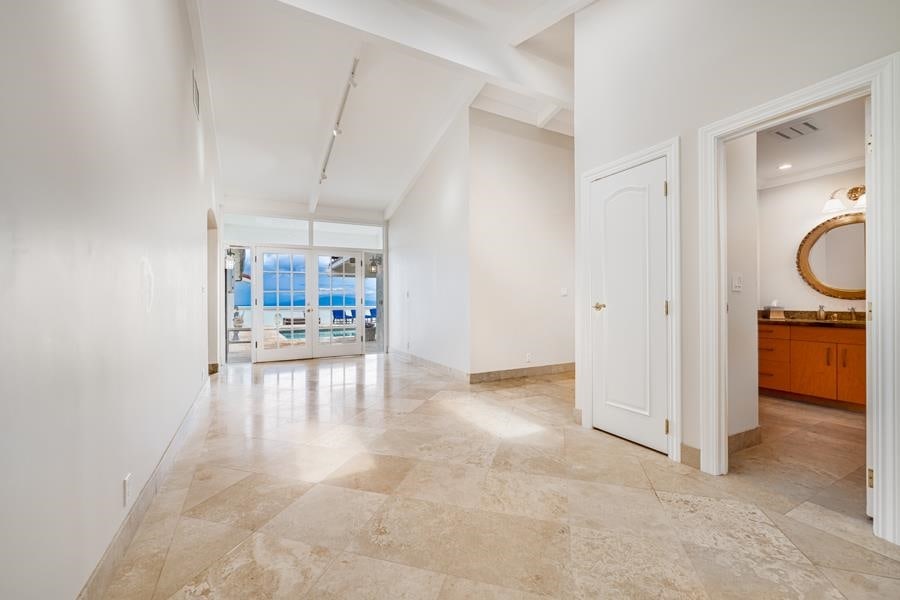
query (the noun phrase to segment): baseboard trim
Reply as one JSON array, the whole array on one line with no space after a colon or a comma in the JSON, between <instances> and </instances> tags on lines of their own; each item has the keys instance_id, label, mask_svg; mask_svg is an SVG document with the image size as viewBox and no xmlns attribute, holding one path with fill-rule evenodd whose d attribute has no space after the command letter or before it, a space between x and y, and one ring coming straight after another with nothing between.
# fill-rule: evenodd
<instances>
[{"instance_id":1,"label":"baseboard trim","mask_svg":"<svg viewBox=\"0 0 900 600\"><path fill-rule=\"evenodd\" d=\"M701 463L701 453L700 449L689 446L685 444L681 444L681 463L699 470Z\"/></svg>"},{"instance_id":2,"label":"baseboard trim","mask_svg":"<svg viewBox=\"0 0 900 600\"><path fill-rule=\"evenodd\" d=\"M190 427L199 399L209 384L208 379L194 397L179 426L150 477L141 490L126 516L100 560L77 597L77 600L91 600L103 597L111 581L119 562L124 556L163 482L170 472L175 459L190 431Z\"/></svg>"},{"instance_id":3,"label":"baseboard trim","mask_svg":"<svg viewBox=\"0 0 900 600\"><path fill-rule=\"evenodd\" d=\"M730 435L728 439L728 451L729 455L741 450L760 444L762 441L761 428L757 427L746 431Z\"/></svg>"},{"instance_id":4,"label":"baseboard trim","mask_svg":"<svg viewBox=\"0 0 900 600\"><path fill-rule=\"evenodd\" d=\"M546 375L568 373L574 373L575 369L575 362L570 363L565 363L521 368L505 370L474 373L469 374L468 379L471 384L481 383L526 377L534 377Z\"/></svg>"}]
</instances>

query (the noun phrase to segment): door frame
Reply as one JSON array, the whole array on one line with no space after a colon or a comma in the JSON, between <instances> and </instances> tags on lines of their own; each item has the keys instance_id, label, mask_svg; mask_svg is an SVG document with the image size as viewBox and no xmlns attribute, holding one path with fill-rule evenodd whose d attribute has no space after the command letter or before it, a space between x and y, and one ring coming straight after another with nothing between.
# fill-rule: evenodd
<instances>
[{"instance_id":1,"label":"door frame","mask_svg":"<svg viewBox=\"0 0 900 600\"><path fill-rule=\"evenodd\" d=\"M870 168L866 174L867 198L867 343L867 428L873 442L867 445L877 482L873 494L875 535L900 544L900 452L897 445L900 428L900 382L894 374L900 372L900 355L896 331L900 324L895 287L900 281L900 268L895 241L900 233L900 216L897 212L900 192L900 52L705 126L698 130L699 179L700 313L709 317L700 319L700 362L701 470L710 474L726 474L728 467L727 436L727 302L726 277L725 141L777 125L862 96L871 96L872 131Z\"/></svg>"},{"instance_id":2,"label":"door frame","mask_svg":"<svg viewBox=\"0 0 900 600\"><path fill-rule=\"evenodd\" d=\"M674 138L583 173L580 179L580 193L576 200L576 345L576 405L581 411L582 427L593 429L593 408L592 385L593 379L592 348L590 340L590 323L591 313L589 244L590 186L592 182L660 158L666 158L667 182L667 295L669 299L669 317L667 321L667 417L670 425L667 443L669 458L678 463L681 459L681 288L680 197L680 138Z\"/></svg>"}]
</instances>

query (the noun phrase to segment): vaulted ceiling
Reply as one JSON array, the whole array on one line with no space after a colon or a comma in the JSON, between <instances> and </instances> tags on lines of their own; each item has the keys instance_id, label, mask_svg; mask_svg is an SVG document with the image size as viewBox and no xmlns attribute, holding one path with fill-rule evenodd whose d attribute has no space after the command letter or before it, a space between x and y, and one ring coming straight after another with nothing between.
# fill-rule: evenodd
<instances>
[{"instance_id":1,"label":"vaulted ceiling","mask_svg":"<svg viewBox=\"0 0 900 600\"><path fill-rule=\"evenodd\" d=\"M313 209L384 211L406 192L451 121L469 105L572 135L571 12L590 2L544 0L201 0L202 30L221 165L220 187L228 200L292 202ZM325 180L320 186L319 175L354 58L359 58L356 88L352 88Z\"/></svg>"}]
</instances>

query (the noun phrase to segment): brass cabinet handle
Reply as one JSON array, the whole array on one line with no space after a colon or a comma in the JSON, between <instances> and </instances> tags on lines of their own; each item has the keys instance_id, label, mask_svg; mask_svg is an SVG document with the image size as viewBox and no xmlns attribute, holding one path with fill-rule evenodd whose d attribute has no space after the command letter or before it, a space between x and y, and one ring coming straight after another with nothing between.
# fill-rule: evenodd
<instances>
[{"instance_id":1,"label":"brass cabinet handle","mask_svg":"<svg viewBox=\"0 0 900 600\"><path fill-rule=\"evenodd\" d=\"M760 329L759 331L762 333L774 333L774 330L772 329Z\"/></svg>"},{"instance_id":2,"label":"brass cabinet handle","mask_svg":"<svg viewBox=\"0 0 900 600\"><path fill-rule=\"evenodd\" d=\"M772 348L760 347L759 350L762 351L772 352L775 351L775 348Z\"/></svg>"},{"instance_id":3,"label":"brass cabinet handle","mask_svg":"<svg viewBox=\"0 0 900 600\"><path fill-rule=\"evenodd\" d=\"M606 304L600 303L598 302L593 305L594 310L599 311L601 311L606 308Z\"/></svg>"},{"instance_id":4,"label":"brass cabinet handle","mask_svg":"<svg viewBox=\"0 0 900 600\"><path fill-rule=\"evenodd\" d=\"M764 376L770 377L774 377L775 376L773 373L763 372L759 372L759 375Z\"/></svg>"},{"instance_id":5,"label":"brass cabinet handle","mask_svg":"<svg viewBox=\"0 0 900 600\"><path fill-rule=\"evenodd\" d=\"M842 354L842 359L843 367L846 368L847 366L847 354L848 350L844 347Z\"/></svg>"},{"instance_id":6,"label":"brass cabinet handle","mask_svg":"<svg viewBox=\"0 0 900 600\"><path fill-rule=\"evenodd\" d=\"M831 364L831 347L826 348L826 366L830 366Z\"/></svg>"}]
</instances>

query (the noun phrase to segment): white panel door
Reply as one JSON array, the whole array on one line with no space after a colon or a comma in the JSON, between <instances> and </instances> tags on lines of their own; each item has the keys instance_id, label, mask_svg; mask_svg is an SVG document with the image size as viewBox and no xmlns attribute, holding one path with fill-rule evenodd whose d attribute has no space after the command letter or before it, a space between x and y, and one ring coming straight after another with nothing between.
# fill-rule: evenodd
<instances>
[{"instance_id":1,"label":"white panel door","mask_svg":"<svg viewBox=\"0 0 900 600\"><path fill-rule=\"evenodd\" d=\"M593 367L593 426L600 429L662 452L668 452L666 431L668 362L666 310L667 276L666 159L662 158L592 182L589 196L590 256L591 348Z\"/></svg>"}]
</instances>

